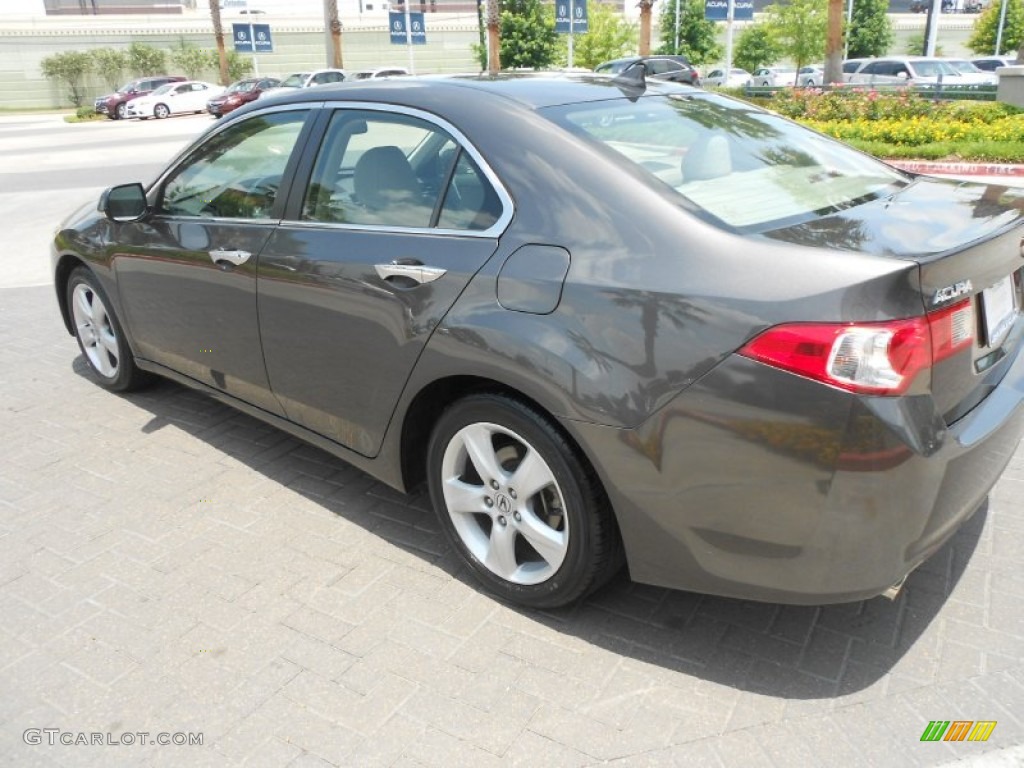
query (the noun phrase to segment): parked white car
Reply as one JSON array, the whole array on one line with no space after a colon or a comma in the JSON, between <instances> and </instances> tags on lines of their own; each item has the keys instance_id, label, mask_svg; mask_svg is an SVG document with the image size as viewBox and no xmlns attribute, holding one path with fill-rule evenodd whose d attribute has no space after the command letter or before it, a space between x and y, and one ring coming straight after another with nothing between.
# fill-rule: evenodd
<instances>
[{"instance_id":1,"label":"parked white car","mask_svg":"<svg viewBox=\"0 0 1024 768\"><path fill-rule=\"evenodd\" d=\"M864 63L850 78L850 83L855 84L882 85L934 85L940 82L951 85L966 84L956 69L944 60L935 58L906 56L874 58Z\"/></svg>"},{"instance_id":2,"label":"parked white car","mask_svg":"<svg viewBox=\"0 0 1024 768\"><path fill-rule=\"evenodd\" d=\"M349 79L358 80L400 76L408 76L410 73L405 68L399 67L388 67L386 68L381 68L356 71L350 75Z\"/></svg>"},{"instance_id":3,"label":"parked white car","mask_svg":"<svg viewBox=\"0 0 1024 768\"><path fill-rule=\"evenodd\" d=\"M735 68L730 69L727 76L725 68L718 68L710 71L702 80L703 87L717 87L740 88L744 87L751 78L750 73L743 69Z\"/></svg>"},{"instance_id":4,"label":"parked white car","mask_svg":"<svg viewBox=\"0 0 1024 768\"><path fill-rule=\"evenodd\" d=\"M959 74L963 83L974 85L998 85L999 77L993 72L988 72L981 69L971 62L965 59L945 58L944 61L954 68Z\"/></svg>"},{"instance_id":5,"label":"parked white car","mask_svg":"<svg viewBox=\"0 0 1024 768\"><path fill-rule=\"evenodd\" d=\"M282 80L279 86L265 90L258 98L264 98L289 89L306 88L324 84L342 82L350 78L349 73L341 69L323 69L318 70L298 72L290 74Z\"/></svg>"},{"instance_id":6,"label":"parked white car","mask_svg":"<svg viewBox=\"0 0 1024 768\"><path fill-rule=\"evenodd\" d=\"M984 71L995 72L998 68L1006 66L1013 66L1016 60L1016 56L992 56L975 58L970 61L980 69Z\"/></svg>"},{"instance_id":7,"label":"parked white car","mask_svg":"<svg viewBox=\"0 0 1024 768\"><path fill-rule=\"evenodd\" d=\"M144 96L133 99L126 104L125 117L147 119L151 117L159 119L165 118L173 114L205 112L207 103L210 99L220 95L225 90L222 86L200 81L186 81L169 83Z\"/></svg>"},{"instance_id":8,"label":"parked white car","mask_svg":"<svg viewBox=\"0 0 1024 768\"><path fill-rule=\"evenodd\" d=\"M852 58L844 60L842 67L842 80L845 84L851 82L853 75L867 62L872 60L869 58Z\"/></svg>"},{"instance_id":9,"label":"parked white car","mask_svg":"<svg viewBox=\"0 0 1024 768\"><path fill-rule=\"evenodd\" d=\"M769 87L794 86L796 81L797 71L794 67L773 66L775 67L763 67L756 69L751 78L752 84L757 87Z\"/></svg>"},{"instance_id":10,"label":"parked white car","mask_svg":"<svg viewBox=\"0 0 1024 768\"><path fill-rule=\"evenodd\" d=\"M824 81L824 67L816 65L805 66L799 69L797 77L797 85L805 87L818 87L822 85Z\"/></svg>"}]
</instances>

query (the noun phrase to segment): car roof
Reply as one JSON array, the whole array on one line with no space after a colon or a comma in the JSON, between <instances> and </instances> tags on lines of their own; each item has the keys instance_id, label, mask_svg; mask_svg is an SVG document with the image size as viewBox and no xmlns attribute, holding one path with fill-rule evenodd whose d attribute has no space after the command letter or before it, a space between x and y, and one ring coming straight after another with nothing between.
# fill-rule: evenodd
<instances>
[{"instance_id":1,"label":"car roof","mask_svg":"<svg viewBox=\"0 0 1024 768\"><path fill-rule=\"evenodd\" d=\"M381 78L349 81L268 97L266 103L286 103L319 102L327 100L354 101L378 101L415 107L442 97L465 98L467 91L473 91L476 102L489 98L511 100L533 109L563 104L584 103L620 97L627 91L615 84L614 78L595 74L511 73L494 76L483 75L436 75L411 78ZM693 87L648 78L647 93L692 93ZM629 89L632 96L636 90Z\"/></svg>"}]
</instances>

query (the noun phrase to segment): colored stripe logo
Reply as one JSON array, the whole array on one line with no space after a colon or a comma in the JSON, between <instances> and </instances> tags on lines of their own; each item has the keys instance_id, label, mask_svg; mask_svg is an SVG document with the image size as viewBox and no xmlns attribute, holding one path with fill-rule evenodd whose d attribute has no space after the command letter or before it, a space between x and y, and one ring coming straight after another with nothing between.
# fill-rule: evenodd
<instances>
[{"instance_id":1,"label":"colored stripe logo","mask_svg":"<svg viewBox=\"0 0 1024 768\"><path fill-rule=\"evenodd\" d=\"M929 721L919 741L988 741L998 721Z\"/></svg>"}]
</instances>

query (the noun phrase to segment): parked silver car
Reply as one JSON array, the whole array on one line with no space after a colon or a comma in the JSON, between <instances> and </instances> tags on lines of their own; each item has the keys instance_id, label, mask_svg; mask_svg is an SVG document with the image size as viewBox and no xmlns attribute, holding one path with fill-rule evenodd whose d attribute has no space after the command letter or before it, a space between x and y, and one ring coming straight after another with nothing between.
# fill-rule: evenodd
<instances>
[{"instance_id":1,"label":"parked silver car","mask_svg":"<svg viewBox=\"0 0 1024 768\"><path fill-rule=\"evenodd\" d=\"M935 58L906 56L877 58L865 61L850 78L849 82L855 84L882 85L934 85L940 82L951 85L966 84L956 69L944 60Z\"/></svg>"}]
</instances>

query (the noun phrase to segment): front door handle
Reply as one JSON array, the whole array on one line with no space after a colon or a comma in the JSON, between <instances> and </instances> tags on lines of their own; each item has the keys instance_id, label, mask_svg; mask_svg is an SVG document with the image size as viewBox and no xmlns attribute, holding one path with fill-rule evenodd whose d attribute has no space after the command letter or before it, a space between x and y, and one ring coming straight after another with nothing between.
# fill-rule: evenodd
<instances>
[{"instance_id":1,"label":"front door handle","mask_svg":"<svg viewBox=\"0 0 1024 768\"><path fill-rule=\"evenodd\" d=\"M241 266L251 257L251 253L243 250L236 250L216 249L209 252L209 255L213 263L220 265L223 261L235 266Z\"/></svg>"},{"instance_id":2,"label":"front door handle","mask_svg":"<svg viewBox=\"0 0 1024 768\"><path fill-rule=\"evenodd\" d=\"M446 274L446 270L441 268L427 266L420 264L398 263L378 264L374 266L379 277L385 280L402 277L410 279L420 284L432 282L440 278Z\"/></svg>"}]
</instances>

